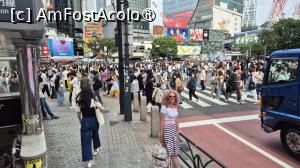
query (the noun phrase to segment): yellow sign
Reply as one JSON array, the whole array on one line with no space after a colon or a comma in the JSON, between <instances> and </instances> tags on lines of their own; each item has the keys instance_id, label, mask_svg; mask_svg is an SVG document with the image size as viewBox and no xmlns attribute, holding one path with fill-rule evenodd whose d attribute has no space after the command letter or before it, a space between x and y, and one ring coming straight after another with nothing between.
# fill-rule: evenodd
<instances>
[{"instance_id":1,"label":"yellow sign","mask_svg":"<svg viewBox=\"0 0 300 168\"><path fill-rule=\"evenodd\" d=\"M201 46L177 46L178 51L177 54L177 55L181 56L179 55L200 55L201 50Z\"/></svg>"},{"instance_id":2,"label":"yellow sign","mask_svg":"<svg viewBox=\"0 0 300 168\"><path fill-rule=\"evenodd\" d=\"M42 160L43 159L39 158L37 159L26 161L26 165L24 166L27 168L42 168Z\"/></svg>"}]
</instances>

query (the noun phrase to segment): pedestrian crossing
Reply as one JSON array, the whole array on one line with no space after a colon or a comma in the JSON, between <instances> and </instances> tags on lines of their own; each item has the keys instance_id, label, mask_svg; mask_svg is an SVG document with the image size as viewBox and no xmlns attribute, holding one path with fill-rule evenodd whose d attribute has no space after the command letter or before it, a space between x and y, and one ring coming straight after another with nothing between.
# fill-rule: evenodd
<instances>
[{"instance_id":1,"label":"pedestrian crossing","mask_svg":"<svg viewBox=\"0 0 300 168\"><path fill-rule=\"evenodd\" d=\"M246 100L250 102L253 102L253 99L248 97L244 97L244 100ZM236 100L237 96L235 92L234 94L233 92L232 97L236 98L234 99L232 100ZM208 86L206 88L211 90L211 88L212 87ZM199 89L201 88L196 88ZM224 95L223 97L225 98Z\"/></svg>"},{"instance_id":2,"label":"pedestrian crossing","mask_svg":"<svg viewBox=\"0 0 300 168\"><path fill-rule=\"evenodd\" d=\"M202 107L207 107L211 106L211 105L203 101L201 101L200 99L196 102L195 103ZM189 96L188 93L184 92L182 92L181 95L185 98L189 100Z\"/></svg>"},{"instance_id":3,"label":"pedestrian crossing","mask_svg":"<svg viewBox=\"0 0 300 168\"><path fill-rule=\"evenodd\" d=\"M182 97L186 99L184 100L180 106L181 108L186 109L190 109L194 108L195 103L201 107L221 106L228 106L234 104L239 104L239 103L236 99L236 93L232 94L232 98L231 96L228 100L228 103L225 102L225 97L224 95L220 95L220 98L222 99L219 100L215 98L210 97L211 89L211 87L207 85L206 90L202 91L201 88L197 87L196 89L197 89L195 93L199 98L198 102L197 100L196 102L194 97L193 100L194 101L189 101L189 98L188 89L185 88L185 89L181 94ZM254 99L247 97L243 99L248 103L252 103Z\"/></svg>"}]
</instances>

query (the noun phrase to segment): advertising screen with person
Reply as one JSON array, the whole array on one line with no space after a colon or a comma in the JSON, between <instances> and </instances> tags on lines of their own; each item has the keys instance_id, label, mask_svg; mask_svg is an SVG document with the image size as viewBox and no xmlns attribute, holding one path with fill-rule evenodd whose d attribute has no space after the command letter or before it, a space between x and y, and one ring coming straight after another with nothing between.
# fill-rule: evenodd
<instances>
[{"instance_id":1,"label":"advertising screen with person","mask_svg":"<svg viewBox=\"0 0 300 168\"><path fill-rule=\"evenodd\" d=\"M183 42L188 41L189 38L188 29L172 28L167 28L167 36L169 37L173 37L178 41L179 41Z\"/></svg>"},{"instance_id":2,"label":"advertising screen with person","mask_svg":"<svg viewBox=\"0 0 300 168\"><path fill-rule=\"evenodd\" d=\"M190 40L193 41L203 41L203 29L191 28L190 29Z\"/></svg>"},{"instance_id":3,"label":"advertising screen with person","mask_svg":"<svg viewBox=\"0 0 300 168\"><path fill-rule=\"evenodd\" d=\"M56 56L74 56L74 50L73 39L71 38L56 38L52 39L48 39L49 49L52 54L51 55L55 57Z\"/></svg>"}]
</instances>

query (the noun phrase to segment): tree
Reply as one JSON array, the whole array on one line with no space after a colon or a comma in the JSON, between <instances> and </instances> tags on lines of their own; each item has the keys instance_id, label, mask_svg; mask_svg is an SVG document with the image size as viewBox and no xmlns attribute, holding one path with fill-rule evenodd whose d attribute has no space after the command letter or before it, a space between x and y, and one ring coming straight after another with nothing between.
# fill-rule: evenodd
<instances>
[{"instance_id":1,"label":"tree","mask_svg":"<svg viewBox=\"0 0 300 168\"><path fill-rule=\"evenodd\" d=\"M281 20L273 25L270 30L266 30L262 32L262 33L259 37L259 42L260 42L262 46L266 46L267 50L267 54L269 54L274 51L277 50L287 49L300 48L300 20L290 19L283 19L285 20Z\"/></svg>"},{"instance_id":2,"label":"tree","mask_svg":"<svg viewBox=\"0 0 300 168\"><path fill-rule=\"evenodd\" d=\"M161 37L154 39L152 43L151 56L154 57L176 57L177 55L177 46L178 42L172 37Z\"/></svg>"},{"instance_id":3,"label":"tree","mask_svg":"<svg viewBox=\"0 0 300 168\"><path fill-rule=\"evenodd\" d=\"M110 57L115 53L117 52L117 46L116 48L114 39L106 38L100 38L98 37L97 39L90 42L87 45L92 52L93 53L93 57L91 58L95 58L98 54L99 50L104 51L104 47L106 47L107 48L106 53L101 53L105 56L106 64L108 61L108 57Z\"/></svg>"},{"instance_id":4,"label":"tree","mask_svg":"<svg viewBox=\"0 0 300 168\"><path fill-rule=\"evenodd\" d=\"M241 52L242 53L246 54L248 50L248 56L250 56L250 47L251 49L251 58L249 59L254 58L261 58L264 54L264 46L259 42L251 42L247 44L239 44L238 47Z\"/></svg>"}]
</instances>

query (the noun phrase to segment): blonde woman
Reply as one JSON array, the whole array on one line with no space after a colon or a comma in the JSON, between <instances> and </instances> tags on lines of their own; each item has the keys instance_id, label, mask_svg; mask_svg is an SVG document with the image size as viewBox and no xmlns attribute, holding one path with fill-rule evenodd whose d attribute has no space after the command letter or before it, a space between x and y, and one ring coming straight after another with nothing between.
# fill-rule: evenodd
<instances>
[{"instance_id":1,"label":"blonde woman","mask_svg":"<svg viewBox=\"0 0 300 168\"><path fill-rule=\"evenodd\" d=\"M178 156L180 151L179 142L179 133L178 128L179 130L178 115L178 105L180 100L179 96L176 91L171 90L173 91L168 91L163 95L162 100L162 106L160 112L160 139L161 143L165 145L172 162L174 168L179 168L179 163Z\"/></svg>"}]
</instances>

